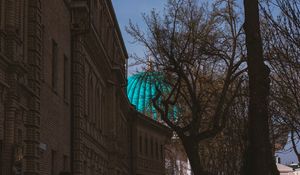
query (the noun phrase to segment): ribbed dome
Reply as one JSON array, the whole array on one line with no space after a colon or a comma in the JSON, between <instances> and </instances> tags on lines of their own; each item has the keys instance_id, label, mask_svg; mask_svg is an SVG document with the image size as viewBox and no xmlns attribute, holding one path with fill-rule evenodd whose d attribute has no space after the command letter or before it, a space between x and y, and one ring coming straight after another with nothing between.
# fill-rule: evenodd
<instances>
[{"instance_id":1,"label":"ribbed dome","mask_svg":"<svg viewBox=\"0 0 300 175\"><path fill-rule=\"evenodd\" d=\"M154 120L158 120L158 114L155 109L152 103L152 99L154 98L157 93L156 87L157 88L163 93L166 92L170 91L167 89L169 89L167 85L163 82L163 77L161 73L157 72L143 72L141 73L135 74L128 78L127 94L130 101L133 105L135 105L137 110L142 113L154 119ZM175 110L172 110L171 116L172 115L174 117Z\"/></svg>"}]
</instances>

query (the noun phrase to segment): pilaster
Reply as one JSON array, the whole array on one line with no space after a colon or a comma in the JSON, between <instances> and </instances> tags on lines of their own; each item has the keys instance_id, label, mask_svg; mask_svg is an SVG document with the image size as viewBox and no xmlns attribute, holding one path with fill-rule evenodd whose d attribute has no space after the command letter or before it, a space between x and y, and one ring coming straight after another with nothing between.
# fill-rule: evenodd
<instances>
[{"instance_id":1,"label":"pilaster","mask_svg":"<svg viewBox=\"0 0 300 175\"><path fill-rule=\"evenodd\" d=\"M72 61L72 71L71 75L72 79L72 117L71 115L72 121L72 167L72 171L74 175L83 175L83 154L84 150L82 142L83 137L82 132L82 128L81 128L83 120L84 114L84 61L83 48L82 44L81 37L75 34L72 39L72 52L73 56Z\"/></svg>"},{"instance_id":2,"label":"pilaster","mask_svg":"<svg viewBox=\"0 0 300 175\"><path fill-rule=\"evenodd\" d=\"M16 59L20 53L17 49L19 43L16 34L16 28L15 24L16 18L15 13L16 15L16 1L10 0L4 1L0 1L1 5L0 9L1 16L0 27L0 46L1 52L10 62L7 68L6 77L3 81L7 81L9 88L7 92L7 95L4 101L5 105L4 110L4 126L2 152L1 162L2 164L1 175L11 175L13 172L14 154L15 132L15 120L16 112L18 107L17 102L18 96L17 92L18 80L18 70L14 68L18 60ZM1 59L5 59L3 55Z\"/></svg>"},{"instance_id":3,"label":"pilaster","mask_svg":"<svg viewBox=\"0 0 300 175\"><path fill-rule=\"evenodd\" d=\"M72 23L71 21L72 31L70 31L72 34L72 53L71 67L72 65L71 74L71 87L72 85L71 92L71 105L72 105L71 109L72 131L71 152L72 156L71 161L72 175L84 175L84 159L83 128L84 111L85 107L84 102L84 80L85 76L84 69L84 52L83 39L86 33L88 32L90 23L89 18L89 6L87 0L72 0L71 5Z\"/></svg>"},{"instance_id":4,"label":"pilaster","mask_svg":"<svg viewBox=\"0 0 300 175\"><path fill-rule=\"evenodd\" d=\"M28 67L29 65L28 82L29 87L34 94L29 99L29 109L25 121L26 135L24 155L25 162L24 169L24 175L38 175L40 170L39 167L39 155L38 150L40 142L40 99L41 83L40 85L41 67L42 52L41 50L42 46L41 11L41 4L40 0L28 0L28 31L27 35L28 39Z\"/></svg>"}]
</instances>

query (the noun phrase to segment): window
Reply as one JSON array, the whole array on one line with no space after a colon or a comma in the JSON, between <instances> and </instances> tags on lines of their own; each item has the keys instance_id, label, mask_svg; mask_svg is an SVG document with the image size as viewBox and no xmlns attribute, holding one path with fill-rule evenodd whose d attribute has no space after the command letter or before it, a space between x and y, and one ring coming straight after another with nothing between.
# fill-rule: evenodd
<instances>
[{"instance_id":1,"label":"window","mask_svg":"<svg viewBox=\"0 0 300 175\"><path fill-rule=\"evenodd\" d=\"M142 135L140 135L139 138L139 151L141 155L142 152Z\"/></svg>"},{"instance_id":2,"label":"window","mask_svg":"<svg viewBox=\"0 0 300 175\"><path fill-rule=\"evenodd\" d=\"M163 159L163 155L164 157L163 152L163 145L160 145L160 155L162 161Z\"/></svg>"},{"instance_id":3,"label":"window","mask_svg":"<svg viewBox=\"0 0 300 175\"><path fill-rule=\"evenodd\" d=\"M52 150L51 153L51 175L55 175L56 165L55 166L56 160L56 151Z\"/></svg>"},{"instance_id":4,"label":"window","mask_svg":"<svg viewBox=\"0 0 300 175\"><path fill-rule=\"evenodd\" d=\"M24 1L22 0L18 0L17 2L16 0L15 7L15 15L16 19L15 17L16 21L15 20L16 24L16 33L21 36L24 33L20 32L22 31L23 24L22 26L23 22L23 18L24 14L22 6L23 8L24 4Z\"/></svg>"},{"instance_id":5,"label":"window","mask_svg":"<svg viewBox=\"0 0 300 175\"><path fill-rule=\"evenodd\" d=\"M84 170L84 175L88 174L87 173L87 163L88 162L84 161L84 166L83 170L84 168L83 172Z\"/></svg>"},{"instance_id":6,"label":"window","mask_svg":"<svg viewBox=\"0 0 300 175\"><path fill-rule=\"evenodd\" d=\"M68 165L68 156L64 155L63 158L63 170L66 171L67 171L69 166Z\"/></svg>"},{"instance_id":7,"label":"window","mask_svg":"<svg viewBox=\"0 0 300 175\"><path fill-rule=\"evenodd\" d=\"M145 137L145 154L147 157L148 153L148 143L147 134Z\"/></svg>"},{"instance_id":8,"label":"window","mask_svg":"<svg viewBox=\"0 0 300 175\"><path fill-rule=\"evenodd\" d=\"M94 99L93 96L94 94L93 81L91 77L90 78L88 89L88 110L89 108L88 112L88 116L91 121L93 118L94 113L93 110L94 112L93 108L94 110L93 103L94 105L93 100Z\"/></svg>"},{"instance_id":9,"label":"window","mask_svg":"<svg viewBox=\"0 0 300 175\"><path fill-rule=\"evenodd\" d=\"M156 154L156 159L160 158L159 157L158 148L158 144L156 140L155 145L155 154L156 152L155 156Z\"/></svg>"},{"instance_id":10,"label":"window","mask_svg":"<svg viewBox=\"0 0 300 175\"><path fill-rule=\"evenodd\" d=\"M95 167L93 165L90 169L90 175L95 175Z\"/></svg>"},{"instance_id":11,"label":"window","mask_svg":"<svg viewBox=\"0 0 300 175\"><path fill-rule=\"evenodd\" d=\"M153 144L153 138L151 136L150 143L150 147L151 157L153 158L154 157L154 153L153 148L154 147Z\"/></svg>"},{"instance_id":12,"label":"window","mask_svg":"<svg viewBox=\"0 0 300 175\"><path fill-rule=\"evenodd\" d=\"M100 90L98 82L96 85L95 92L94 111L94 121L93 121L98 129L100 129L100 124L99 120L101 116L100 115L101 108L100 103L101 98L100 94Z\"/></svg>"},{"instance_id":13,"label":"window","mask_svg":"<svg viewBox=\"0 0 300 175\"><path fill-rule=\"evenodd\" d=\"M21 145L23 140L22 131L21 129L18 129L18 142L17 140L18 144L20 144Z\"/></svg>"},{"instance_id":14,"label":"window","mask_svg":"<svg viewBox=\"0 0 300 175\"><path fill-rule=\"evenodd\" d=\"M3 148L2 144L3 146L3 141L1 140L0 141L0 158L2 161L2 146ZM0 170L1 168L1 163L0 165ZM1 139L3 138L0 138L0 140Z\"/></svg>"},{"instance_id":15,"label":"window","mask_svg":"<svg viewBox=\"0 0 300 175\"><path fill-rule=\"evenodd\" d=\"M100 132L101 130L101 133L104 128L104 121L105 123L104 119L106 107L105 109L106 101L105 103L106 98L105 100L105 95L103 91L103 89L101 89L101 95L100 93L101 98L100 103L100 116L101 114L100 123Z\"/></svg>"},{"instance_id":16,"label":"window","mask_svg":"<svg viewBox=\"0 0 300 175\"><path fill-rule=\"evenodd\" d=\"M4 19L3 12L5 7L4 2L3 0L0 0L0 30L3 30L4 26ZM0 52L3 52L4 48L4 41L1 35L0 36Z\"/></svg>"},{"instance_id":17,"label":"window","mask_svg":"<svg viewBox=\"0 0 300 175\"><path fill-rule=\"evenodd\" d=\"M96 100L95 98L96 102L95 105L96 119L96 123L97 129L102 129L100 128L101 122L100 124L101 115L100 110L101 112L100 99L101 101L101 96L99 95L100 93L99 87L97 87L96 94Z\"/></svg>"},{"instance_id":18,"label":"window","mask_svg":"<svg viewBox=\"0 0 300 175\"><path fill-rule=\"evenodd\" d=\"M58 47L57 43L53 40L52 41L52 88L56 91L57 91L58 77Z\"/></svg>"},{"instance_id":19,"label":"window","mask_svg":"<svg viewBox=\"0 0 300 175\"><path fill-rule=\"evenodd\" d=\"M4 1L0 1L0 29L2 29L3 25L3 18L2 20L3 17L3 13L2 15L4 6Z\"/></svg>"},{"instance_id":20,"label":"window","mask_svg":"<svg viewBox=\"0 0 300 175\"><path fill-rule=\"evenodd\" d=\"M103 99L104 99L102 91L102 87L100 83L98 81L97 85L96 96L95 110L97 111L95 111L96 117L95 121L98 129L99 129L101 133L102 132L103 126L102 119L103 121L103 107L104 109L103 104L104 106Z\"/></svg>"},{"instance_id":21,"label":"window","mask_svg":"<svg viewBox=\"0 0 300 175\"><path fill-rule=\"evenodd\" d=\"M70 84L70 69L69 60L65 55L64 58L64 99L68 101L69 100L69 96L70 90L69 92Z\"/></svg>"}]
</instances>

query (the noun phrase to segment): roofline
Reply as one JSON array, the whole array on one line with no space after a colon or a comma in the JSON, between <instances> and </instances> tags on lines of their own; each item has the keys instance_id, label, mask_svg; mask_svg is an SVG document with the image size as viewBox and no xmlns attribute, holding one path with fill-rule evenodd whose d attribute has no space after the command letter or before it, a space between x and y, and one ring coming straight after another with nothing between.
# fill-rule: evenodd
<instances>
[{"instance_id":1,"label":"roofline","mask_svg":"<svg viewBox=\"0 0 300 175\"><path fill-rule=\"evenodd\" d=\"M140 119L141 120L146 121L146 123L158 128L162 131L167 131L166 135L169 135L167 136L172 137L172 130L170 128L155 120L154 120L140 112L135 109L134 106L131 105L131 109L136 115L136 119Z\"/></svg>"},{"instance_id":2,"label":"roofline","mask_svg":"<svg viewBox=\"0 0 300 175\"><path fill-rule=\"evenodd\" d=\"M128 55L127 51L123 38L120 28L115 12L113 5L111 0L110 0L105 1L109 4L108 5L110 11L113 18L113 21L117 31L118 36L122 46L122 48L126 58L128 59Z\"/></svg>"}]
</instances>

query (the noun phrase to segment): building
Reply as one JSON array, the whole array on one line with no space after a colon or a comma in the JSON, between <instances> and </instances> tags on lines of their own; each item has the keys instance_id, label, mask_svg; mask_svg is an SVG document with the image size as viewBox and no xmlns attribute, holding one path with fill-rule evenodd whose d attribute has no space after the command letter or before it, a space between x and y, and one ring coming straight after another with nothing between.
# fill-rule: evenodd
<instances>
[{"instance_id":1,"label":"building","mask_svg":"<svg viewBox=\"0 0 300 175\"><path fill-rule=\"evenodd\" d=\"M133 127L132 135L134 143L132 144L134 152L133 153L133 174L140 175L162 175L166 174L165 169L166 151L166 147L172 134L169 128L150 118L134 110L133 116L138 116L133 118L134 119L132 123Z\"/></svg>"},{"instance_id":2,"label":"building","mask_svg":"<svg viewBox=\"0 0 300 175\"><path fill-rule=\"evenodd\" d=\"M160 119L159 114L156 110L151 100L154 99L159 89L163 93L168 93L170 90L169 86L165 82L162 73L154 71L150 68L147 71L138 73L133 75L128 78L127 93L129 101L134 105L139 112L143 114L149 119L156 122L154 123L160 123L164 124L164 122ZM178 138L174 132L172 139L166 146L165 153L165 161L166 174L175 175L191 175L191 168L187 156L179 138ZM173 106L169 112L169 118L174 121L177 119L179 110L177 106ZM139 134L140 140L146 136L144 135L142 129ZM137 143L133 145L138 145Z\"/></svg>"},{"instance_id":3,"label":"building","mask_svg":"<svg viewBox=\"0 0 300 175\"><path fill-rule=\"evenodd\" d=\"M164 174L164 146L169 136L168 128L156 122L151 121L135 111L128 100L126 93L127 72L126 68L127 54L111 2L107 0L53 0L49 1L37 0L0 0L0 162L0 174L5 175L23 174L28 175L56 175L60 174L85 175L105 174L114 175L130 175L134 173L147 175ZM151 139L142 147L151 153L147 155L139 156L137 143L139 138L138 134L141 129ZM159 167L156 172L148 172L149 168L140 166L141 156L146 164L151 160L157 160L151 168ZM156 142L159 146L159 154L152 157L151 150L156 151ZM152 144L151 138L158 140Z\"/></svg>"}]
</instances>

